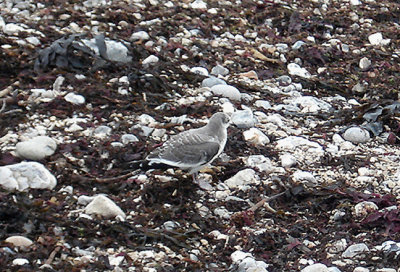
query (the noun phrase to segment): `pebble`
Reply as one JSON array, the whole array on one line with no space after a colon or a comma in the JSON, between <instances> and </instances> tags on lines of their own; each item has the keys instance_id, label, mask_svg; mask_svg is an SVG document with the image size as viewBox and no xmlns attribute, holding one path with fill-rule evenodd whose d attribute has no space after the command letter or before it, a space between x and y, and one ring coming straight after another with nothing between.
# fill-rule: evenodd
<instances>
[{"instance_id":1,"label":"pebble","mask_svg":"<svg viewBox=\"0 0 400 272\"><path fill-rule=\"evenodd\" d=\"M29 188L40 189L52 189L56 186L57 182L56 178L41 164L37 162L21 162L21 163L10 165L0 167L0 186L9 191L17 190L19 191L23 191Z\"/></svg>"},{"instance_id":2,"label":"pebble","mask_svg":"<svg viewBox=\"0 0 400 272\"><path fill-rule=\"evenodd\" d=\"M306 149L311 152L318 153L323 153L323 149L322 146L315 142L311 141L299 136L289 136L287 137L277 141L277 145L275 146L279 149L284 150L294 150L297 148L301 147L302 149Z\"/></svg>"},{"instance_id":3,"label":"pebble","mask_svg":"<svg viewBox=\"0 0 400 272\"><path fill-rule=\"evenodd\" d=\"M239 128L250 128L254 127L257 122L257 120L253 114L254 113L250 110L238 110L231 115L231 123L238 127Z\"/></svg>"},{"instance_id":4,"label":"pebble","mask_svg":"<svg viewBox=\"0 0 400 272\"><path fill-rule=\"evenodd\" d=\"M378 210L379 209L377 205L375 203L368 201L364 201L355 205L354 209L354 213L356 217L365 217L373 212Z\"/></svg>"},{"instance_id":5,"label":"pebble","mask_svg":"<svg viewBox=\"0 0 400 272\"><path fill-rule=\"evenodd\" d=\"M262 261L256 261L252 254L250 253L246 253L240 250L237 250L231 254L231 259L233 263L237 265L237 269L234 271L241 272L267 272L267 270L268 264Z\"/></svg>"},{"instance_id":6,"label":"pebble","mask_svg":"<svg viewBox=\"0 0 400 272\"><path fill-rule=\"evenodd\" d=\"M295 50L297 50L301 48L305 43L306 42L301 41L297 41L292 45L292 49Z\"/></svg>"},{"instance_id":7,"label":"pebble","mask_svg":"<svg viewBox=\"0 0 400 272\"><path fill-rule=\"evenodd\" d=\"M159 58L158 57L154 55L151 55L149 56L142 61L142 65L149 65L157 63L159 60Z\"/></svg>"},{"instance_id":8,"label":"pebble","mask_svg":"<svg viewBox=\"0 0 400 272\"><path fill-rule=\"evenodd\" d=\"M231 189L237 189L244 190L248 189L247 185L258 185L260 182L260 180L256 173L253 169L244 169L235 174L234 176L224 181L225 184Z\"/></svg>"},{"instance_id":9,"label":"pebble","mask_svg":"<svg viewBox=\"0 0 400 272\"><path fill-rule=\"evenodd\" d=\"M369 249L365 243L357 243L359 244L354 244L350 246L342 253L342 257L345 258L353 258L358 255L359 255L364 252L369 252Z\"/></svg>"},{"instance_id":10,"label":"pebble","mask_svg":"<svg viewBox=\"0 0 400 272\"><path fill-rule=\"evenodd\" d=\"M309 172L299 170L294 173L293 174L293 178L294 180L299 182L304 183L310 186L314 186L317 185L317 181L313 175L313 174Z\"/></svg>"},{"instance_id":11,"label":"pebble","mask_svg":"<svg viewBox=\"0 0 400 272\"><path fill-rule=\"evenodd\" d=\"M85 208L85 213L90 214L94 214L102 216L105 218L114 218L117 216L119 216L125 219L126 215L125 214L112 200L107 197L103 195L97 195Z\"/></svg>"},{"instance_id":12,"label":"pebble","mask_svg":"<svg viewBox=\"0 0 400 272\"><path fill-rule=\"evenodd\" d=\"M368 70L371 66L372 62L367 57L363 57L359 62L359 66L362 71L364 71Z\"/></svg>"},{"instance_id":13,"label":"pebble","mask_svg":"<svg viewBox=\"0 0 400 272\"><path fill-rule=\"evenodd\" d=\"M135 135L131 134L125 134L121 136L121 140L124 145L125 145L132 142L138 142L139 140Z\"/></svg>"},{"instance_id":14,"label":"pebble","mask_svg":"<svg viewBox=\"0 0 400 272\"><path fill-rule=\"evenodd\" d=\"M295 166L297 164L297 160L296 159L293 155L289 154L285 154L280 157L282 167L289 168Z\"/></svg>"},{"instance_id":15,"label":"pebble","mask_svg":"<svg viewBox=\"0 0 400 272\"><path fill-rule=\"evenodd\" d=\"M39 46L41 44L40 40L36 37L30 36L32 37L27 37L26 40L27 42L35 46Z\"/></svg>"},{"instance_id":16,"label":"pebble","mask_svg":"<svg viewBox=\"0 0 400 272\"><path fill-rule=\"evenodd\" d=\"M300 107L302 113L313 113L321 111L330 111L333 107L328 103L318 98L310 96L301 96L293 99L284 100L286 101L284 102L288 102L292 105L296 107Z\"/></svg>"},{"instance_id":17,"label":"pebble","mask_svg":"<svg viewBox=\"0 0 400 272\"><path fill-rule=\"evenodd\" d=\"M214 210L214 214L223 219L229 219L231 218L231 214L226 208L222 206L223 207L219 207Z\"/></svg>"},{"instance_id":18,"label":"pebble","mask_svg":"<svg viewBox=\"0 0 400 272\"><path fill-rule=\"evenodd\" d=\"M264 172L269 173L273 172L274 168L271 162L271 160L263 155L251 155L245 159L245 164L250 167L255 168L261 172Z\"/></svg>"},{"instance_id":19,"label":"pebble","mask_svg":"<svg viewBox=\"0 0 400 272\"><path fill-rule=\"evenodd\" d=\"M390 39L383 39L383 37L382 33L378 32L379 33L375 33L368 36L368 39L371 45L380 46L388 45L390 43Z\"/></svg>"},{"instance_id":20,"label":"pebble","mask_svg":"<svg viewBox=\"0 0 400 272\"><path fill-rule=\"evenodd\" d=\"M85 103L85 97L81 95L78 95L74 93L69 93L63 97L68 102L75 105L81 105Z\"/></svg>"},{"instance_id":21,"label":"pebble","mask_svg":"<svg viewBox=\"0 0 400 272\"><path fill-rule=\"evenodd\" d=\"M370 139L370 135L368 131L367 130L360 127L350 127L344 132L343 137L346 141L349 141L356 144L359 143L365 143L369 141Z\"/></svg>"},{"instance_id":22,"label":"pebble","mask_svg":"<svg viewBox=\"0 0 400 272\"><path fill-rule=\"evenodd\" d=\"M208 78L209 74L209 73L207 69L203 67L193 67L190 69L190 73L191 71L192 73L204 76L207 76Z\"/></svg>"},{"instance_id":23,"label":"pebble","mask_svg":"<svg viewBox=\"0 0 400 272\"><path fill-rule=\"evenodd\" d=\"M132 57L129 56L129 51L127 47L121 42L110 40L106 40L105 42L107 50L106 51L108 59L109 60L117 62L127 63L131 62L132 58Z\"/></svg>"},{"instance_id":24,"label":"pebble","mask_svg":"<svg viewBox=\"0 0 400 272\"><path fill-rule=\"evenodd\" d=\"M16 145L16 152L17 156L25 159L34 160L40 160L46 157L50 156L54 154L57 147L57 143L51 138L47 136L38 136L26 141L20 142Z\"/></svg>"},{"instance_id":25,"label":"pebble","mask_svg":"<svg viewBox=\"0 0 400 272\"><path fill-rule=\"evenodd\" d=\"M264 108L262 109L267 110L271 109L271 106L270 102L269 102L265 100L257 100L254 105L259 108Z\"/></svg>"},{"instance_id":26,"label":"pebble","mask_svg":"<svg viewBox=\"0 0 400 272\"><path fill-rule=\"evenodd\" d=\"M325 265L320 263L317 263L310 265L302 269L301 272L329 272L328 267Z\"/></svg>"},{"instance_id":27,"label":"pebble","mask_svg":"<svg viewBox=\"0 0 400 272\"><path fill-rule=\"evenodd\" d=\"M261 131L257 128L250 128L250 129L243 132L244 139L252 144L256 146L264 146L270 142L269 138Z\"/></svg>"},{"instance_id":28,"label":"pebble","mask_svg":"<svg viewBox=\"0 0 400 272\"><path fill-rule=\"evenodd\" d=\"M367 268L361 267L357 267L352 271L355 272L369 272L371 271Z\"/></svg>"},{"instance_id":29,"label":"pebble","mask_svg":"<svg viewBox=\"0 0 400 272\"><path fill-rule=\"evenodd\" d=\"M93 132L94 137L99 138L104 138L109 135L111 134L112 130L113 129L107 126L101 125L102 126L98 126Z\"/></svg>"},{"instance_id":30,"label":"pebble","mask_svg":"<svg viewBox=\"0 0 400 272\"><path fill-rule=\"evenodd\" d=\"M211 87L211 91L214 95L221 96L225 97L231 100L240 101L241 99L241 94L239 90L235 87L230 85L220 84L218 84Z\"/></svg>"},{"instance_id":31,"label":"pebble","mask_svg":"<svg viewBox=\"0 0 400 272\"><path fill-rule=\"evenodd\" d=\"M10 243L17 247L28 247L33 244L33 241L30 239L23 236L18 236L19 235L15 236L11 236L6 239L5 242Z\"/></svg>"},{"instance_id":32,"label":"pebble","mask_svg":"<svg viewBox=\"0 0 400 272\"><path fill-rule=\"evenodd\" d=\"M207 9L207 3L203 2L205 1L199 0L195 0L194 2L190 3L190 7L193 9Z\"/></svg>"},{"instance_id":33,"label":"pebble","mask_svg":"<svg viewBox=\"0 0 400 272\"><path fill-rule=\"evenodd\" d=\"M140 31L133 33L130 38L131 41L134 41L143 40L143 41L151 39L150 38L150 37L148 33L144 31Z\"/></svg>"},{"instance_id":34,"label":"pebble","mask_svg":"<svg viewBox=\"0 0 400 272\"><path fill-rule=\"evenodd\" d=\"M253 70L251 70L251 71L243 73L240 73L239 76L243 78L254 79L254 80L258 80L258 74Z\"/></svg>"},{"instance_id":35,"label":"pebble","mask_svg":"<svg viewBox=\"0 0 400 272\"><path fill-rule=\"evenodd\" d=\"M304 78L310 78L311 76L311 75L305 68L301 68L298 64L294 63L289 63L287 66L289 74L294 76L298 76Z\"/></svg>"},{"instance_id":36,"label":"pebble","mask_svg":"<svg viewBox=\"0 0 400 272\"><path fill-rule=\"evenodd\" d=\"M26 264L29 264L29 260L28 260L24 258L17 258L13 260L12 263L15 266L22 266Z\"/></svg>"},{"instance_id":37,"label":"pebble","mask_svg":"<svg viewBox=\"0 0 400 272\"><path fill-rule=\"evenodd\" d=\"M328 249L329 253L338 254L336 253L343 252L347 247L347 243L346 239L343 238L339 240L334 242L332 246Z\"/></svg>"},{"instance_id":38,"label":"pebble","mask_svg":"<svg viewBox=\"0 0 400 272\"><path fill-rule=\"evenodd\" d=\"M3 28L3 30L4 34L11 35L18 35L20 31L21 32L26 30L22 27L16 24L12 23L7 23Z\"/></svg>"},{"instance_id":39,"label":"pebble","mask_svg":"<svg viewBox=\"0 0 400 272\"><path fill-rule=\"evenodd\" d=\"M216 77L210 76L212 77L206 78L202 81L201 87L208 87L210 88L216 85L227 85L227 83L223 80Z\"/></svg>"},{"instance_id":40,"label":"pebble","mask_svg":"<svg viewBox=\"0 0 400 272\"><path fill-rule=\"evenodd\" d=\"M280 86L287 86L291 84L292 83L292 79L288 76L287 75L283 75L281 76L276 79Z\"/></svg>"},{"instance_id":41,"label":"pebble","mask_svg":"<svg viewBox=\"0 0 400 272\"><path fill-rule=\"evenodd\" d=\"M220 75L224 76L229 74L229 69L226 68L220 65L216 65L216 66L212 68L211 73L211 74L216 76Z\"/></svg>"}]
</instances>

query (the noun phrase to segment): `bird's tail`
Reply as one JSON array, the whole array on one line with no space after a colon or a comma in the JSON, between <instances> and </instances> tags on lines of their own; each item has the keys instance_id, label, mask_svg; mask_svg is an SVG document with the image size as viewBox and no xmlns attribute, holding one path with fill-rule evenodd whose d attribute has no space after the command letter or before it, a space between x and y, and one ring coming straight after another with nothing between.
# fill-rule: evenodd
<instances>
[{"instance_id":1,"label":"bird's tail","mask_svg":"<svg viewBox=\"0 0 400 272\"><path fill-rule=\"evenodd\" d=\"M147 160L139 160L137 161L132 161L128 163L129 168L136 170L141 169L139 170L145 171L153 169L162 169L164 170L167 169L172 167L165 164L151 162Z\"/></svg>"}]
</instances>

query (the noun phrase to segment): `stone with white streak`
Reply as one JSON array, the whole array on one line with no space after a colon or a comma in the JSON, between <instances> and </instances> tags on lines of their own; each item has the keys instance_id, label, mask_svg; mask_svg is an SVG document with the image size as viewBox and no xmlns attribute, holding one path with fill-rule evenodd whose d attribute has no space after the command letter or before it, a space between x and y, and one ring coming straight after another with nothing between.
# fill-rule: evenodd
<instances>
[{"instance_id":1,"label":"stone with white streak","mask_svg":"<svg viewBox=\"0 0 400 272\"><path fill-rule=\"evenodd\" d=\"M46 157L54 154L57 147L57 143L51 138L47 136L38 136L29 140L21 142L16 145L16 152L17 156L25 159L34 160L40 160Z\"/></svg>"},{"instance_id":2,"label":"stone with white streak","mask_svg":"<svg viewBox=\"0 0 400 272\"><path fill-rule=\"evenodd\" d=\"M5 189L9 191L17 190L19 191L23 191L29 188L40 189L52 189L56 186L57 182L56 178L41 164L36 162L21 162L21 163L10 165L0 167L0 186Z\"/></svg>"},{"instance_id":3,"label":"stone with white streak","mask_svg":"<svg viewBox=\"0 0 400 272\"><path fill-rule=\"evenodd\" d=\"M85 213L90 214L94 214L102 216L105 218L115 218L116 216L120 216L124 219L126 217L125 213L110 199L107 197L103 195L97 195L85 208Z\"/></svg>"}]
</instances>

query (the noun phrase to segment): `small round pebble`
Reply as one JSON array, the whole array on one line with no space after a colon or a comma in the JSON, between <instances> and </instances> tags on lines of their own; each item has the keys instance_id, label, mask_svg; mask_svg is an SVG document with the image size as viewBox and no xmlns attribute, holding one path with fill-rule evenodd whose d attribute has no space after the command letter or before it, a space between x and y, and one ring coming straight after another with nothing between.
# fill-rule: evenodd
<instances>
[{"instance_id":1,"label":"small round pebble","mask_svg":"<svg viewBox=\"0 0 400 272\"><path fill-rule=\"evenodd\" d=\"M343 137L346 141L349 141L353 143L365 143L369 141L370 139L370 135L368 131L367 130L360 127L350 127L344 132Z\"/></svg>"}]
</instances>

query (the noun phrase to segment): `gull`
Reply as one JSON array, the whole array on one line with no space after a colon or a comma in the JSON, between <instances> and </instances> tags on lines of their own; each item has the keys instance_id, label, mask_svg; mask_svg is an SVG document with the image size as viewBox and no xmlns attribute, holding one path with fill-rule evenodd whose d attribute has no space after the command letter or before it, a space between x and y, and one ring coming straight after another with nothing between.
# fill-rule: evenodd
<instances>
[{"instance_id":1,"label":"gull","mask_svg":"<svg viewBox=\"0 0 400 272\"><path fill-rule=\"evenodd\" d=\"M198 172L212 163L222 152L227 141L227 128L230 122L230 117L226 113L218 112L211 117L208 124L200 128L185 131L173 136L161 146L153 150L145 159L141 164L140 168L145 169L158 168L167 166L172 167L176 167L186 171L193 176L194 181Z\"/></svg>"}]
</instances>

